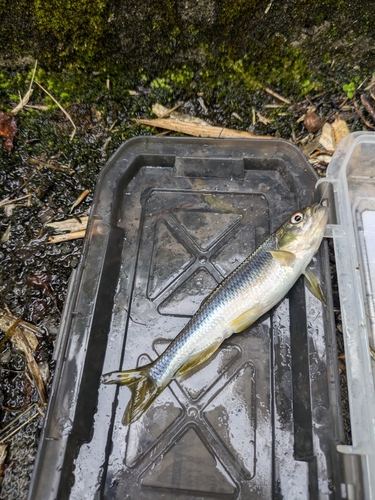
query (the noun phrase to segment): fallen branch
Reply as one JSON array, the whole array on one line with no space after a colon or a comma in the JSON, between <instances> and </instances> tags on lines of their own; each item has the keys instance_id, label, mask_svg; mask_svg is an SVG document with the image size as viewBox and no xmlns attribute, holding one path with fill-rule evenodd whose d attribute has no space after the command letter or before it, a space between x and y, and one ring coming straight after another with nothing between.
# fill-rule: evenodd
<instances>
[{"instance_id":1,"label":"fallen branch","mask_svg":"<svg viewBox=\"0 0 375 500\"><path fill-rule=\"evenodd\" d=\"M182 133L196 137L225 138L265 138L270 139L270 136L257 136L254 134L244 131L236 130L223 127L209 126L203 126L181 122L176 120L166 119L133 119L136 123L169 130Z\"/></svg>"}]
</instances>

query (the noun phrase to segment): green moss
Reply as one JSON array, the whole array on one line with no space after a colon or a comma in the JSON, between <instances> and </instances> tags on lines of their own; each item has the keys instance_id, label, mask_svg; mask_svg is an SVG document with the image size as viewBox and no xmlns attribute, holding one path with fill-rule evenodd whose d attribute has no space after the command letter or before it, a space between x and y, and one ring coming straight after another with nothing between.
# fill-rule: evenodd
<instances>
[{"instance_id":1,"label":"green moss","mask_svg":"<svg viewBox=\"0 0 375 500\"><path fill-rule=\"evenodd\" d=\"M81 63L90 63L99 48L99 43L105 30L107 21L106 16L107 0L34 0L34 12L38 27L41 33L52 35L55 39L57 44L57 50L60 56L71 56L74 60L76 56Z\"/></svg>"},{"instance_id":2,"label":"green moss","mask_svg":"<svg viewBox=\"0 0 375 500\"><path fill-rule=\"evenodd\" d=\"M110 79L110 92L114 92L123 78L148 85L159 95L170 99L175 88L189 90L200 80L207 91L211 91L226 83L244 85L249 92L265 86L275 87L292 96L319 90L320 79L326 78L333 60L334 77L343 85L353 80L356 66L367 67L370 74L375 68L375 57L371 47L375 33L372 21L375 15L375 2L368 0L356 12L346 0L294 0L290 2L270 2L266 0L188 0L184 3L173 0L122 0L66 0L13 0L12 9L4 8L11 0L0 0L0 37L3 43L2 54L28 56L28 68L32 68L32 61L37 59L44 72L38 71L37 80L47 87L63 105L68 105L77 99L86 99L108 93L106 82ZM0 91L7 87L0 75ZM19 89L23 94L23 82L19 81ZM61 79L55 71L63 71Z\"/></svg>"},{"instance_id":3,"label":"green moss","mask_svg":"<svg viewBox=\"0 0 375 500\"><path fill-rule=\"evenodd\" d=\"M0 72L0 89L7 89L10 85L9 79L7 75L3 72Z\"/></svg>"},{"instance_id":4,"label":"green moss","mask_svg":"<svg viewBox=\"0 0 375 500\"><path fill-rule=\"evenodd\" d=\"M162 77L158 77L153 80L149 86L153 89L164 89L172 91L173 88L181 89L189 87L194 77L194 70L188 69L186 65L181 65L183 66L175 69L171 69L164 72Z\"/></svg>"},{"instance_id":5,"label":"green moss","mask_svg":"<svg viewBox=\"0 0 375 500\"><path fill-rule=\"evenodd\" d=\"M254 0L223 0L220 11L219 18L219 22L223 24L230 24L234 23L239 19L247 14L250 10L254 10L256 7L258 2Z\"/></svg>"}]
</instances>

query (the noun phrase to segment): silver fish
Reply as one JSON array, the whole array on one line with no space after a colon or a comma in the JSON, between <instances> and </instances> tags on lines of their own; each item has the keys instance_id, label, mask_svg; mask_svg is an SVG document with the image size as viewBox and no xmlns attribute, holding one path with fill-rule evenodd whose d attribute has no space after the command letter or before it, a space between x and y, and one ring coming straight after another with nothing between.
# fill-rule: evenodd
<instances>
[{"instance_id":1,"label":"silver fish","mask_svg":"<svg viewBox=\"0 0 375 500\"><path fill-rule=\"evenodd\" d=\"M244 330L279 302L294 284L301 274L306 274L308 288L324 303L323 292L315 276L307 267L321 243L327 222L328 212L324 206L315 204L295 213L274 233L265 240L253 253L216 287L212 293L204 300L199 309L183 329L167 348L154 362L137 369L111 372L103 376L103 383L126 385L132 390L133 396L124 415L123 424L128 424L138 419L168 384L172 378L183 376L209 359L225 339Z\"/></svg>"}]
</instances>

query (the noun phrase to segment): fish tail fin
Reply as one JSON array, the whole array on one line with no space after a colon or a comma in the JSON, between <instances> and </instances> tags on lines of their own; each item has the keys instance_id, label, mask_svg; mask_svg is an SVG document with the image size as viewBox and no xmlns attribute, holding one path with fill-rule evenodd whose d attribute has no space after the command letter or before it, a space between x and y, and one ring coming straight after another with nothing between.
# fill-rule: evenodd
<instances>
[{"instance_id":1,"label":"fish tail fin","mask_svg":"<svg viewBox=\"0 0 375 500\"><path fill-rule=\"evenodd\" d=\"M150 377L150 373L151 363L141 368L123 371L116 371L103 375L102 380L104 384L115 384L128 386L132 392L132 398L125 412L123 419L124 425L127 425L137 420L147 409L162 391L165 388L156 384L155 380Z\"/></svg>"}]
</instances>

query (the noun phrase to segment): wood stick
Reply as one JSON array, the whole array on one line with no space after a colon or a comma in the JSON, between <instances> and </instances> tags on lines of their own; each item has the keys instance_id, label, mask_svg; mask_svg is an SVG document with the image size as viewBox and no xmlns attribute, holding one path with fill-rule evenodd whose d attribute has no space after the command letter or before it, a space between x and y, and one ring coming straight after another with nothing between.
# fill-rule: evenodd
<instances>
[{"instance_id":1,"label":"wood stick","mask_svg":"<svg viewBox=\"0 0 375 500\"><path fill-rule=\"evenodd\" d=\"M81 239L85 237L86 230L80 230L82 231L77 231L65 234L50 236L46 242L48 244L53 244L67 241L77 239Z\"/></svg>"},{"instance_id":2,"label":"wood stick","mask_svg":"<svg viewBox=\"0 0 375 500\"><path fill-rule=\"evenodd\" d=\"M174 131L197 137L224 138L265 138L269 139L274 137L266 136L257 136L249 132L231 129L223 127L209 126L203 126L181 122L176 120L166 119L134 119L135 122L141 124Z\"/></svg>"}]
</instances>

